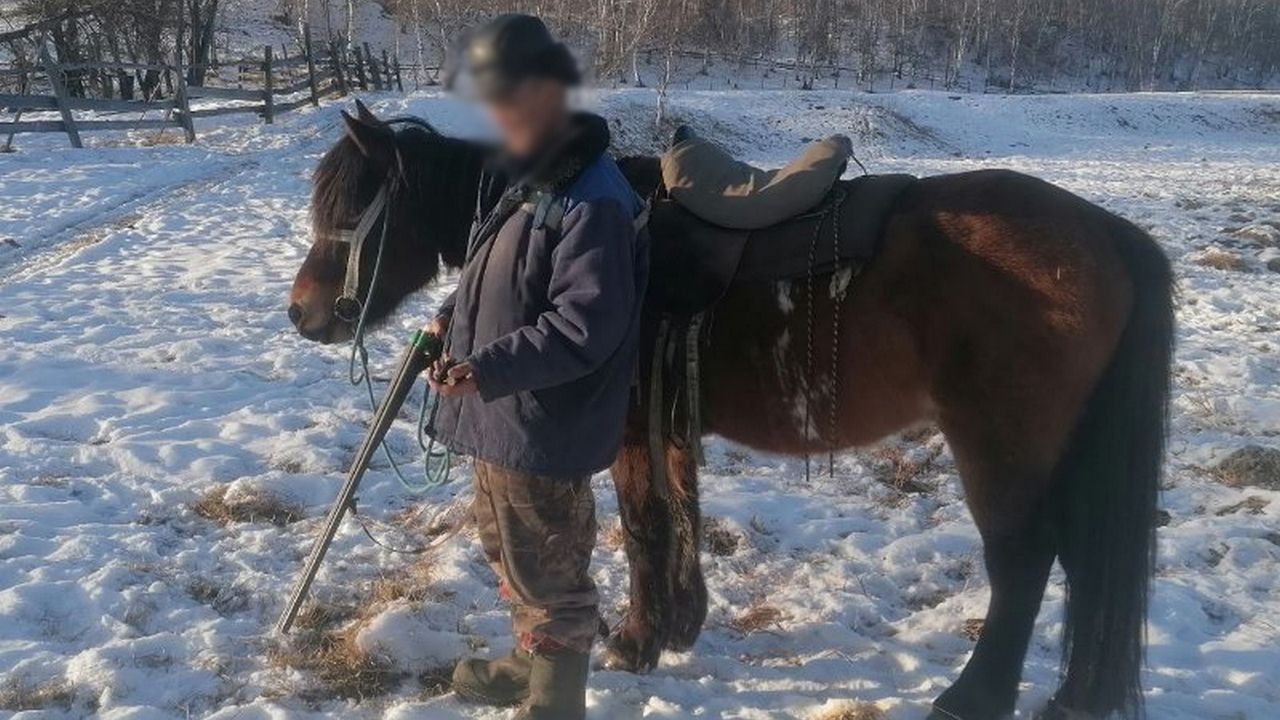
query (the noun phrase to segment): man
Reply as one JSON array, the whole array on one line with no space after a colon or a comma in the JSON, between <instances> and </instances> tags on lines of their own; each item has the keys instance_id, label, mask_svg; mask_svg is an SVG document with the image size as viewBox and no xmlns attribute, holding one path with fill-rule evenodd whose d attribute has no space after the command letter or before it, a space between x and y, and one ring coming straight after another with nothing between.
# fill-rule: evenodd
<instances>
[{"instance_id":1,"label":"man","mask_svg":"<svg viewBox=\"0 0 1280 720\"><path fill-rule=\"evenodd\" d=\"M610 136L603 118L569 111L568 89L580 79L572 56L534 16L504 14L475 34L466 51L466 77L498 132L502 148L494 164L497 181L483 182L467 260L456 291L427 329L445 338L446 357L431 373L430 384L443 398L430 426L433 437L475 460L475 515L484 552L499 578L500 595L511 601L516 648L508 656L494 660L465 659L454 671L454 690L462 699L494 705L521 705L517 718L565 720L584 717L589 652L598 626L597 594L588 570L596 532L590 475L610 465L619 448L636 361L639 319L647 274L647 237L639 227L644 207L606 152ZM487 186L506 189L498 198Z\"/></svg>"}]
</instances>

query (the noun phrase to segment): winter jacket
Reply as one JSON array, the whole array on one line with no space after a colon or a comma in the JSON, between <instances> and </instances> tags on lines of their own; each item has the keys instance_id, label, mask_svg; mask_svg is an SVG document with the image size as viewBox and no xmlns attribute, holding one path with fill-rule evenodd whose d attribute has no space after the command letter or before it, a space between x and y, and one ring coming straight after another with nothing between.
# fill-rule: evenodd
<instances>
[{"instance_id":1,"label":"winter jacket","mask_svg":"<svg viewBox=\"0 0 1280 720\"><path fill-rule=\"evenodd\" d=\"M428 428L432 435L456 452L519 471L548 476L575 476L609 467L620 447L630 390L636 366L640 316L648 270L647 234L634 225L644 206L607 152L609 132L602 118L580 114L575 117L576 140L567 144L553 167L570 169L554 196L553 222L535 218L535 207L517 209L488 240L475 235L484 218L478 217L456 292L442 311L450 316L446 345L450 357L470 363L478 393L442 399Z\"/></svg>"}]
</instances>

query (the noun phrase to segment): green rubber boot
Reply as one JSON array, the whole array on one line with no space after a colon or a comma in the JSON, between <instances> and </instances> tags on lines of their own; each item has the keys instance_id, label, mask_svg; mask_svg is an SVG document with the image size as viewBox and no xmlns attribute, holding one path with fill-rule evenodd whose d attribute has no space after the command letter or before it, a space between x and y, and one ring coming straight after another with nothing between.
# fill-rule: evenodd
<instances>
[{"instance_id":1,"label":"green rubber boot","mask_svg":"<svg viewBox=\"0 0 1280 720\"><path fill-rule=\"evenodd\" d=\"M507 707L521 704L529 697L532 661L529 653L516 647L509 655L493 660L474 658L463 660L455 668L452 681L453 691L462 701L498 707Z\"/></svg>"},{"instance_id":2,"label":"green rubber boot","mask_svg":"<svg viewBox=\"0 0 1280 720\"><path fill-rule=\"evenodd\" d=\"M585 694L589 668L589 654L569 651L561 651L551 654L533 654L529 682L529 695L515 716L515 720L585 720Z\"/></svg>"}]
</instances>

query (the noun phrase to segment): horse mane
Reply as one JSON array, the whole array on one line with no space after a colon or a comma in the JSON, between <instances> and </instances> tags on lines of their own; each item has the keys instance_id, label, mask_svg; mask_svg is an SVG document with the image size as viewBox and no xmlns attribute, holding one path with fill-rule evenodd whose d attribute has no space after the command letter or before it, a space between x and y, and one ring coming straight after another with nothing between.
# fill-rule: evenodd
<instances>
[{"instance_id":1,"label":"horse mane","mask_svg":"<svg viewBox=\"0 0 1280 720\"><path fill-rule=\"evenodd\" d=\"M619 168L633 189L643 198L651 198L659 191L662 181L660 158L653 156L637 156L620 156L616 161Z\"/></svg>"},{"instance_id":2,"label":"horse mane","mask_svg":"<svg viewBox=\"0 0 1280 720\"><path fill-rule=\"evenodd\" d=\"M398 212L408 211L421 221L415 224L425 231L429 231L446 263L455 266L461 261L476 190L486 151L482 144L441 134L426 122L415 118L393 119L395 143L403 163L403 181L400 191L409 197L400 197ZM349 225L373 199L384 179L384 171L364 155L352 139L344 135L322 158L314 172L311 211L312 229L320 231ZM330 251L336 252L338 243L328 243ZM322 234L316 232L317 242L323 242Z\"/></svg>"}]
</instances>

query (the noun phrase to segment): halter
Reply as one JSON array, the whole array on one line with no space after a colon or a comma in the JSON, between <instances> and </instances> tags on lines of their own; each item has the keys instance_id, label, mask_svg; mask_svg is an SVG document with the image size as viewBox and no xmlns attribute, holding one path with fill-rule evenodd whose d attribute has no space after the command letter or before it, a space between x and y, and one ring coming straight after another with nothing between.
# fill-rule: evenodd
<instances>
[{"instance_id":1,"label":"halter","mask_svg":"<svg viewBox=\"0 0 1280 720\"><path fill-rule=\"evenodd\" d=\"M339 231L328 239L349 246L342 293L335 301L333 309L334 315L345 322L362 324L365 308L371 298L379 275L380 263L388 232L389 216L383 219L373 279L363 301L358 298L360 279L360 261L363 254L363 247L375 225L388 209L389 200L397 186L397 180L404 180L404 163L397 144L395 151L395 167L391 169L379 190L371 202L362 212L354 229ZM413 125L433 134L439 134L431 124L420 118L408 116L401 116L385 120L387 125Z\"/></svg>"},{"instance_id":2,"label":"halter","mask_svg":"<svg viewBox=\"0 0 1280 720\"><path fill-rule=\"evenodd\" d=\"M374 282L370 284L369 292L363 301L358 298L360 279L360 265L364 245L374 226L386 210L390 193L389 189L393 184L393 176L389 175L370 204L361 214L354 229L340 231L330 240L348 245L348 252L342 294L334 301L333 314L345 322L354 323L361 319L378 276L377 267L374 273ZM378 257L380 261L390 222L383 221L379 242Z\"/></svg>"}]
</instances>

